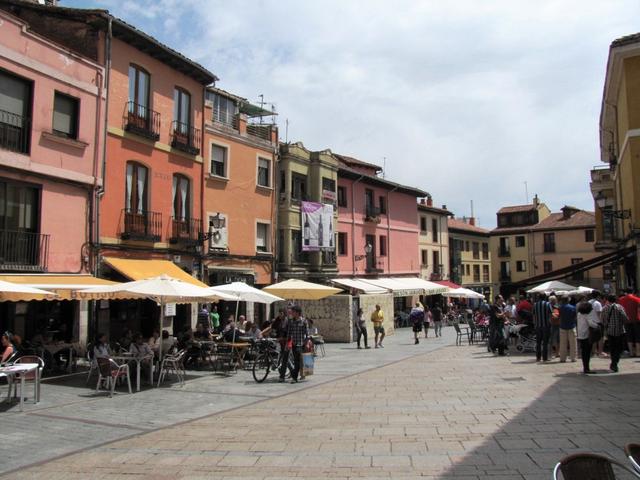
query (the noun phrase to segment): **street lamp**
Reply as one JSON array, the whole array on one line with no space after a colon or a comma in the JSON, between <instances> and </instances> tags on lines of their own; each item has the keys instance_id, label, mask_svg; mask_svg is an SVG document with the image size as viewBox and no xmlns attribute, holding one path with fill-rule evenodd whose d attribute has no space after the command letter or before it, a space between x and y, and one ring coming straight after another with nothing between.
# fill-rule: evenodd
<instances>
[{"instance_id":1,"label":"street lamp","mask_svg":"<svg viewBox=\"0 0 640 480\"><path fill-rule=\"evenodd\" d=\"M602 211L603 215L619 219L629 219L631 216L631 210L627 209L623 210L615 210L608 208L608 199L601 190L595 198L596 203Z\"/></svg>"},{"instance_id":2,"label":"street lamp","mask_svg":"<svg viewBox=\"0 0 640 480\"><path fill-rule=\"evenodd\" d=\"M364 259L368 255L372 252L373 248L371 244L369 243L367 243L364 248L365 254L366 255L355 255L354 258L357 261Z\"/></svg>"},{"instance_id":3,"label":"street lamp","mask_svg":"<svg viewBox=\"0 0 640 480\"><path fill-rule=\"evenodd\" d=\"M220 235L219 229L224 228L226 224L226 219L220 215L219 211L218 213L210 219L209 224L209 231L205 234L201 232L198 239L198 242L201 246L206 241L216 237Z\"/></svg>"}]
</instances>

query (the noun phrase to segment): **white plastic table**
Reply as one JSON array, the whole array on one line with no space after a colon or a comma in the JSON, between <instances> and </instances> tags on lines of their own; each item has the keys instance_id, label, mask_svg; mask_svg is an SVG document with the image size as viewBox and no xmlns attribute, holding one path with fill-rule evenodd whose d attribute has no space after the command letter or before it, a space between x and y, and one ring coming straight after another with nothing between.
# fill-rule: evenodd
<instances>
[{"instance_id":1,"label":"white plastic table","mask_svg":"<svg viewBox=\"0 0 640 480\"><path fill-rule=\"evenodd\" d=\"M40 381L40 365L36 363L24 363L22 364L18 364L2 367L0 367L0 375L4 375L8 377L9 383L9 395L11 391L11 386L17 374L20 374L21 387L20 404L20 411L23 411L26 374L35 371L36 380L34 383L34 399L35 403L39 403L38 393L38 389Z\"/></svg>"}]
</instances>

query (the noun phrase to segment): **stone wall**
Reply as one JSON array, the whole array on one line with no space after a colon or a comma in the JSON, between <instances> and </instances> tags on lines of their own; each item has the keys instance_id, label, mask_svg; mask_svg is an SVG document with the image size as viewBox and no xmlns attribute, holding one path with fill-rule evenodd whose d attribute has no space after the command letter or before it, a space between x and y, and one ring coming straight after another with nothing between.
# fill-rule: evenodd
<instances>
[{"instance_id":1,"label":"stone wall","mask_svg":"<svg viewBox=\"0 0 640 480\"><path fill-rule=\"evenodd\" d=\"M371 314L375 309L376 304L379 304L384 314L384 326L386 335L390 335L394 334L394 311L393 298L392 294L371 294L367 295L359 295L360 306L363 310L368 332L369 343L373 346L374 333L373 332L373 325L370 320Z\"/></svg>"}]
</instances>

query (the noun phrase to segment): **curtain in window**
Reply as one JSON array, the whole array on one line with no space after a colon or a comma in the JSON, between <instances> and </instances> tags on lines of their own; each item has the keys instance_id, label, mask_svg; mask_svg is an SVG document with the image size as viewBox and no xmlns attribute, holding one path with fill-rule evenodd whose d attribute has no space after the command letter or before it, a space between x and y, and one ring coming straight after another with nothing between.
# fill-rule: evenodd
<instances>
[{"instance_id":1,"label":"curtain in window","mask_svg":"<svg viewBox=\"0 0 640 480\"><path fill-rule=\"evenodd\" d=\"M257 230L256 243L257 249L262 251L266 251L267 247L267 225L263 224L257 224Z\"/></svg>"},{"instance_id":2,"label":"curtain in window","mask_svg":"<svg viewBox=\"0 0 640 480\"><path fill-rule=\"evenodd\" d=\"M134 166L131 164L127 164L126 175L126 192L125 207L128 213L132 211L132 188L133 172Z\"/></svg>"},{"instance_id":3,"label":"curtain in window","mask_svg":"<svg viewBox=\"0 0 640 480\"><path fill-rule=\"evenodd\" d=\"M143 167L137 167L137 173L138 179L137 177L138 197L138 202L137 213L142 214L145 208L144 202L146 182L146 169Z\"/></svg>"},{"instance_id":4,"label":"curtain in window","mask_svg":"<svg viewBox=\"0 0 640 480\"><path fill-rule=\"evenodd\" d=\"M187 204L188 184L188 180L185 178L181 178L179 183L180 183L181 208L180 215L181 220L187 220Z\"/></svg>"}]
</instances>

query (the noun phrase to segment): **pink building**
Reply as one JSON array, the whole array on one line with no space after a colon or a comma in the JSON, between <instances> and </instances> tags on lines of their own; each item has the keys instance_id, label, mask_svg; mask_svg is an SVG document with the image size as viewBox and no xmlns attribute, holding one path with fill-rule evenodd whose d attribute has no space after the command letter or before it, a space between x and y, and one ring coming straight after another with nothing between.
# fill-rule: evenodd
<instances>
[{"instance_id":1,"label":"pink building","mask_svg":"<svg viewBox=\"0 0 640 480\"><path fill-rule=\"evenodd\" d=\"M340 277L368 277L407 276L418 277L420 273L420 261L418 254L419 228L417 224L417 197L426 197L427 193L419 189L398 184L376 176L382 168L347 156L333 154L339 160L337 200L338 205L337 248L337 263Z\"/></svg>"},{"instance_id":2,"label":"pink building","mask_svg":"<svg viewBox=\"0 0 640 480\"><path fill-rule=\"evenodd\" d=\"M0 10L0 180L0 272L41 272L78 273L87 271L87 245L92 239L90 234L94 221L91 205L94 192L100 183L99 170L102 147L102 135L105 95L103 90L104 70L98 63L72 52L33 32L25 21Z\"/></svg>"}]
</instances>

